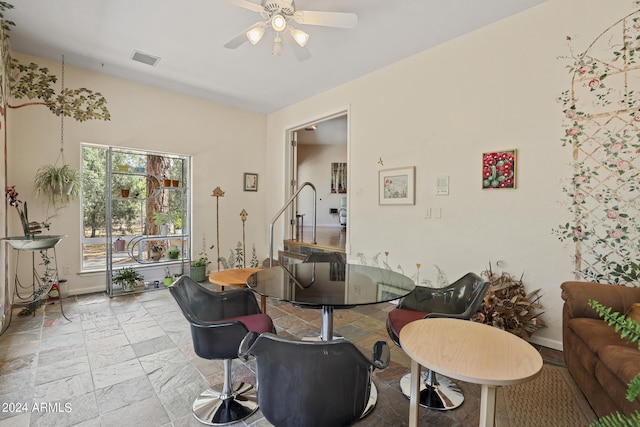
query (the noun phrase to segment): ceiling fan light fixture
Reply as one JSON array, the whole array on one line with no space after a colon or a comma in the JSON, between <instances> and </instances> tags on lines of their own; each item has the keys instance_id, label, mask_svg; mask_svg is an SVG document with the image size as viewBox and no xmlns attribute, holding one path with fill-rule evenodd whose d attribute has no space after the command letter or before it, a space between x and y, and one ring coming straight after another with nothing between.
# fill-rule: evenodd
<instances>
[{"instance_id":1,"label":"ceiling fan light fixture","mask_svg":"<svg viewBox=\"0 0 640 427\"><path fill-rule=\"evenodd\" d=\"M291 34L296 43L301 47L305 46L309 39L309 34L301 30L297 29L291 29Z\"/></svg>"},{"instance_id":2,"label":"ceiling fan light fixture","mask_svg":"<svg viewBox=\"0 0 640 427\"><path fill-rule=\"evenodd\" d=\"M279 36L276 36L273 43L272 50L272 54L276 56L281 56L283 55L283 51L282 40Z\"/></svg>"},{"instance_id":3,"label":"ceiling fan light fixture","mask_svg":"<svg viewBox=\"0 0 640 427\"><path fill-rule=\"evenodd\" d=\"M276 14L272 16L271 21L272 26L275 31L279 32L283 31L286 27L286 19L280 14Z\"/></svg>"},{"instance_id":4,"label":"ceiling fan light fixture","mask_svg":"<svg viewBox=\"0 0 640 427\"><path fill-rule=\"evenodd\" d=\"M252 27L246 32L246 36L249 41L252 45L256 45L261 39L263 36L265 31L264 24L260 23L261 24L257 24Z\"/></svg>"}]
</instances>

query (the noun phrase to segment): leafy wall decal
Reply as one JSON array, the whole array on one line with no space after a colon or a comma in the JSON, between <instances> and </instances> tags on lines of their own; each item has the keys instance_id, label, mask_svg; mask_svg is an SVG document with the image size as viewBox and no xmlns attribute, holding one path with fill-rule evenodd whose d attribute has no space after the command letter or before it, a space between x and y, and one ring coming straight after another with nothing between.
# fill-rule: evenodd
<instances>
[{"instance_id":1,"label":"leafy wall decal","mask_svg":"<svg viewBox=\"0 0 640 427\"><path fill-rule=\"evenodd\" d=\"M6 107L15 109L33 105L44 105L56 116L71 117L80 122L93 119L110 120L110 114L106 105L107 101L101 93L85 88L70 89L64 87L58 94L53 87L58 79L55 75L50 74L48 68L39 66L35 63L23 64L11 57L8 33L15 23L5 19L5 13L15 7L8 2L0 1L0 43L2 47L2 64L0 88L0 114L6 115ZM9 104L7 98L7 91L14 99L30 101L19 104Z\"/></svg>"}]
</instances>

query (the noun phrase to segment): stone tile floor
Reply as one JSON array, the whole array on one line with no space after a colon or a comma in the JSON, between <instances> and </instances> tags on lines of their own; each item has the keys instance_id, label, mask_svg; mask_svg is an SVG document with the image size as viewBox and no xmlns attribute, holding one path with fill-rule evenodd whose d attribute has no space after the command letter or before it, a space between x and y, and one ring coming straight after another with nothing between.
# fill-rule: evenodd
<instances>
[{"instance_id":1,"label":"stone tile floor","mask_svg":"<svg viewBox=\"0 0 640 427\"><path fill-rule=\"evenodd\" d=\"M70 322L61 315L59 303L42 307L34 316L19 317L16 309L9 327L0 338L0 427L45 426L137 426L202 426L191 414L191 405L197 395L211 384L222 383L222 362L203 360L194 354L188 324L168 291L162 290L110 298L103 293L71 297L64 300L64 310ZM334 330L353 342L368 356L376 340L386 340L390 344L392 360L387 370L375 371L375 382L379 395L375 411L356 424L360 426L403 426L408 424L408 400L399 392L398 381L409 369L410 359L386 336L385 321L392 304L378 304L347 310L337 310L334 314ZM273 317L279 336L300 337L320 329L320 311L296 308L288 304L269 301L268 314ZM462 426L478 425L480 386L458 382L466 397L463 405L455 410L442 412L420 409L421 425ZM253 362L233 361L234 377L254 384ZM561 352L539 348L546 363L564 365ZM232 427L270 425L259 412Z\"/></svg>"}]
</instances>

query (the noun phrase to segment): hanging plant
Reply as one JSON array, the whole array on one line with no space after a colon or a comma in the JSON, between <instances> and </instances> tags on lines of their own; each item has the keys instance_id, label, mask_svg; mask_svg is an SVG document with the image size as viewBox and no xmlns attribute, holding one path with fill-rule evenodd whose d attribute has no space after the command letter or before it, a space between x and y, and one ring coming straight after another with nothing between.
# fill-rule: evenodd
<instances>
[{"instance_id":1,"label":"hanging plant","mask_svg":"<svg viewBox=\"0 0 640 427\"><path fill-rule=\"evenodd\" d=\"M77 198L80 192L81 182L79 172L75 169L66 164L59 166L53 165L45 165L38 170L35 177L34 184L36 197L44 196L50 202L55 205L62 203L66 203Z\"/></svg>"},{"instance_id":2,"label":"hanging plant","mask_svg":"<svg viewBox=\"0 0 640 427\"><path fill-rule=\"evenodd\" d=\"M85 120L98 118L109 120L109 114L105 107L106 101L99 93L95 94L83 88L75 90L64 89L64 56L62 56L61 65L61 89L60 94L56 96L51 86L56 80L54 76L50 76L46 68L40 69L35 63L28 66L23 66L16 62L14 64L18 73L13 75L12 88L15 97L19 99L25 97L30 99L39 98L55 114L60 117L60 154L53 165L46 165L37 170L34 184L36 197L42 196L57 210L62 206L77 198L80 193L81 180L79 171L67 164L64 155L64 117L69 116L80 122ZM60 160L62 165L57 166Z\"/></svg>"}]
</instances>

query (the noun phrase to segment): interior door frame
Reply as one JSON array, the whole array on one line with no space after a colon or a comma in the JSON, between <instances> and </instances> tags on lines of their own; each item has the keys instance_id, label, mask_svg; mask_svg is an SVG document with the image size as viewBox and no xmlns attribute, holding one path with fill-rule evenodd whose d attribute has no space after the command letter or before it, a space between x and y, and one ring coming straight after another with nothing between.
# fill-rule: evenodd
<instances>
[{"instance_id":1,"label":"interior door frame","mask_svg":"<svg viewBox=\"0 0 640 427\"><path fill-rule=\"evenodd\" d=\"M347 129L346 136L347 164L350 164L351 152L351 140L350 109L348 106L333 110L293 125L288 127L285 133L286 137L285 146L285 165L287 165L285 177L284 188L286 189L285 200L289 199L297 189L298 182L292 185L293 180L297 178L297 146L294 146L291 141L297 140L295 133L299 130L312 125L341 116L346 116ZM348 256L350 248L349 232L350 214L350 196L351 192L349 187L351 180L350 176L351 168L347 167L347 218L345 251ZM291 224L291 231L295 220L295 201L285 213L285 224Z\"/></svg>"}]
</instances>

